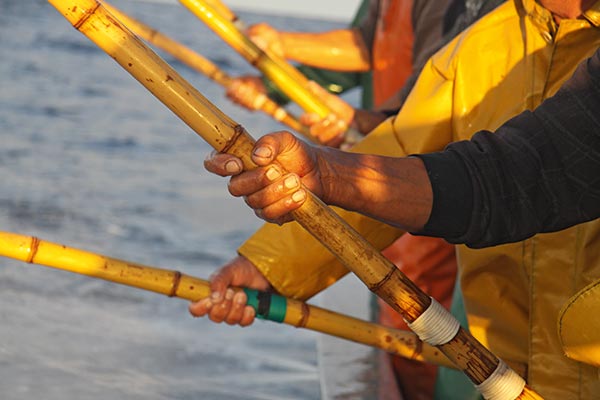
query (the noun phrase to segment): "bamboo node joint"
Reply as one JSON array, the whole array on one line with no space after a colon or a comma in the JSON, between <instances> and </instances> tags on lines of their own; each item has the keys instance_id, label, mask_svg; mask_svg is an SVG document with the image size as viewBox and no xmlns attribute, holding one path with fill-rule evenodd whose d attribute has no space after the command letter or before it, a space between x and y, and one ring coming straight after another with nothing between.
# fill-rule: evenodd
<instances>
[{"instance_id":1,"label":"bamboo node joint","mask_svg":"<svg viewBox=\"0 0 600 400\"><path fill-rule=\"evenodd\" d=\"M75 29L79 30L84 23L101 7L101 5L97 0L96 3L95 7L91 10L86 10L84 14L78 21L74 24L73 25Z\"/></svg>"},{"instance_id":2,"label":"bamboo node joint","mask_svg":"<svg viewBox=\"0 0 600 400\"><path fill-rule=\"evenodd\" d=\"M29 248L29 255L26 261L28 263L33 263L34 260L37 253L40 242L40 239L34 236L31 237L31 242Z\"/></svg>"},{"instance_id":3,"label":"bamboo node joint","mask_svg":"<svg viewBox=\"0 0 600 400\"><path fill-rule=\"evenodd\" d=\"M238 138L244 134L245 130L242 125L238 124L233 127L233 129L234 133L229 140L228 140L223 148L219 150L219 151L223 153L227 153L229 149L233 147L236 142Z\"/></svg>"},{"instance_id":4,"label":"bamboo node joint","mask_svg":"<svg viewBox=\"0 0 600 400\"><path fill-rule=\"evenodd\" d=\"M302 301L301 306L301 317L299 321L295 326L298 328L302 328L306 327L310 314L310 309L308 305Z\"/></svg>"},{"instance_id":5,"label":"bamboo node joint","mask_svg":"<svg viewBox=\"0 0 600 400\"><path fill-rule=\"evenodd\" d=\"M177 271L172 271L174 272L172 285L171 290L168 295L168 297L172 297L176 296L181 279L182 275L181 272Z\"/></svg>"},{"instance_id":6,"label":"bamboo node joint","mask_svg":"<svg viewBox=\"0 0 600 400\"><path fill-rule=\"evenodd\" d=\"M386 284L387 281L389 281L396 270L395 268L390 268L389 272L386 275L383 279L375 284L370 286L369 290L377 294L377 293L380 289L382 287Z\"/></svg>"}]
</instances>

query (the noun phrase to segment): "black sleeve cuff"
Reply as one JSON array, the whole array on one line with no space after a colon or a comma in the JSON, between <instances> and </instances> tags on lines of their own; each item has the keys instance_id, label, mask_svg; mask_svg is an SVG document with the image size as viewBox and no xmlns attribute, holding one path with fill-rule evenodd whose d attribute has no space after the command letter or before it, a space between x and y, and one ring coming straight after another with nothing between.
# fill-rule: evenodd
<instances>
[{"instance_id":1,"label":"black sleeve cuff","mask_svg":"<svg viewBox=\"0 0 600 400\"><path fill-rule=\"evenodd\" d=\"M434 153L414 155L424 162L433 189L433 202L431 215L422 232L415 232L415 234L439 237L443 237L450 241L454 237L460 237L467 231L470 221L473 204L472 194L473 190L469 175L463 162L453 152L446 151Z\"/></svg>"}]
</instances>

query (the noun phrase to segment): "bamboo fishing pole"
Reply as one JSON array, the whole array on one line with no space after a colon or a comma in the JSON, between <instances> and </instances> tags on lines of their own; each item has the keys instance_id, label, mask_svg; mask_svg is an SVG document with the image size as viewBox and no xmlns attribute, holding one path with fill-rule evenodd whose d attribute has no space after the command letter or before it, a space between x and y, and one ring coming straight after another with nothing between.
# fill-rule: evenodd
<instances>
[{"instance_id":1,"label":"bamboo fishing pole","mask_svg":"<svg viewBox=\"0 0 600 400\"><path fill-rule=\"evenodd\" d=\"M173 297L194 301L208 297L211 293L209 282L177 271L158 268L113 258L103 255L39 239L35 237L0 231L0 256L92 277ZM437 349L422 343L413 332L400 330L369 322L278 295L246 288L233 290L242 290L248 295L248 304L254 308L259 318L307 329L378 348L395 355L410 359L450 367L454 365Z\"/></svg>"},{"instance_id":2,"label":"bamboo fishing pole","mask_svg":"<svg viewBox=\"0 0 600 400\"><path fill-rule=\"evenodd\" d=\"M134 33L149 43L154 45L220 85L228 89L234 79L212 62L190 48L128 15L104 1L102 1L103 6ZM314 142L319 141L312 135L307 127L298 121L298 119L281 106L264 94L260 93L255 97L253 104L255 109L263 111L263 112Z\"/></svg>"},{"instance_id":3,"label":"bamboo fishing pole","mask_svg":"<svg viewBox=\"0 0 600 400\"><path fill-rule=\"evenodd\" d=\"M276 55L262 50L243 33L230 19L232 14L235 20L239 21L234 13L230 11L224 15L218 11L228 7L218 0L207 1L203 0L178 0L208 26L252 65L258 69L266 77L277 85L279 89L306 111L314 113L323 118L336 113L324 101L308 89L308 79L298 70L287 61ZM346 127L344 141L346 146L354 144L361 140L363 136L354 128ZM213 6L218 3L218 9Z\"/></svg>"},{"instance_id":4,"label":"bamboo fishing pole","mask_svg":"<svg viewBox=\"0 0 600 400\"><path fill-rule=\"evenodd\" d=\"M217 11L221 15L229 21L233 23L240 29L245 29L245 24L239 18L236 13L235 13L220 0L207 0L207 3Z\"/></svg>"},{"instance_id":5,"label":"bamboo fishing pole","mask_svg":"<svg viewBox=\"0 0 600 400\"><path fill-rule=\"evenodd\" d=\"M384 300L396 311L400 313L422 340L437 347L462 371L467 375L486 399L541 399L539 395L526 385L523 379L464 329L453 316L420 289L397 268L310 191L306 190L308 198L301 207L292 213L293 217L318 240L325 246L373 292ZM240 158L246 169L257 168L250 157L255 142L245 129L224 114L100 5L97 0L48 0L52 5L77 29L100 47L216 150L234 155Z\"/></svg>"}]
</instances>

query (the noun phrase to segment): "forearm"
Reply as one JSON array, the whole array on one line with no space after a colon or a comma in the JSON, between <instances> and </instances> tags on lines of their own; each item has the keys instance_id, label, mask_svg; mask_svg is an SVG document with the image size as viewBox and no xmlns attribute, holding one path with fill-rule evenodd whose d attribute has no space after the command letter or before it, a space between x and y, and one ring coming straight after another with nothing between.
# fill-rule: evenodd
<instances>
[{"instance_id":1,"label":"forearm","mask_svg":"<svg viewBox=\"0 0 600 400\"><path fill-rule=\"evenodd\" d=\"M315 67L339 71L345 71L364 72L370 70L370 58L369 51L362 38L361 34L355 29L345 29L319 33L279 32L285 57L291 60Z\"/></svg>"},{"instance_id":2,"label":"forearm","mask_svg":"<svg viewBox=\"0 0 600 400\"><path fill-rule=\"evenodd\" d=\"M322 147L318 156L320 167L324 202L352 211L356 211L409 231L421 230L429 218L433 200L431 186L423 162L417 158L397 158L372 155L348 153Z\"/></svg>"}]
</instances>

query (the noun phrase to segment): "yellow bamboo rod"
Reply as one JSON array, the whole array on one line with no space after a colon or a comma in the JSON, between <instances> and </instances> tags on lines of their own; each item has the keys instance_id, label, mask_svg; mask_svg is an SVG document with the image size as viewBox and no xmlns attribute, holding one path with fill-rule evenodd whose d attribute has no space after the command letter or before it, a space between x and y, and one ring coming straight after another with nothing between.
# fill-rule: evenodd
<instances>
[{"instance_id":1,"label":"yellow bamboo rod","mask_svg":"<svg viewBox=\"0 0 600 400\"><path fill-rule=\"evenodd\" d=\"M212 6L215 1L197 0L178 0L208 26L236 51L274 83L291 99L307 112L312 112L323 118L335 113L324 101L308 89L308 79L299 71L284 59L275 55L262 50L242 33L240 29L225 16ZM351 145L361 140L362 136L357 130L349 127L345 133L345 145ZM221 3L220 9L226 7Z\"/></svg>"},{"instance_id":2,"label":"yellow bamboo rod","mask_svg":"<svg viewBox=\"0 0 600 400\"><path fill-rule=\"evenodd\" d=\"M243 29L245 25L232 10L219 0L207 0L207 4L214 8L217 12L229 21L235 24L238 28Z\"/></svg>"},{"instance_id":3,"label":"yellow bamboo rod","mask_svg":"<svg viewBox=\"0 0 600 400\"><path fill-rule=\"evenodd\" d=\"M209 282L177 271L158 268L113 258L103 255L39 239L35 237L0 231L0 256L92 277L169 296L192 301L196 301L210 296L211 291ZM249 302L261 318L323 333L384 350L388 353L415 360L450 367L454 365L437 349L421 342L414 333L387 327L352 317L295 300L267 293L246 289L234 289L245 291L250 299L258 299L255 303ZM261 301L265 301L271 307L263 308Z\"/></svg>"},{"instance_id":4,"label":"yellow bamboo rod","mask_svg":"<svg viewBox=\"0 0 600 400\"><path fill-rule=\"evenodd\" d=\"M216 65L209 60L190 48L126 14L122 11L102 0L103 6L134 33L147 42L154 45L222 86L228 88L232 81L232 77L222 70ZM256 97L254 102L255 108L263 112L314 142L319 142L316 138L310 134L309 129L298 121L298 119L274 101L270 99L264 93Z\"/></svg>"},{"instance_id":5,"label":"yellow bamboo rod","mask_svg":"<svg viewBox=\"0 0 600 400\"><path fill-rule=\"evenodd\" d=\"M216 150L234 155L240 158L246 169L256 168L250 157L255 142L245 129L225 115L101 6L97 0L48 0L52 5L77 29L100 47L186 123L200 136ZM293 213L293 217L325 246L373 292L384 300L410 323L414 322L433 304L430 297L421 290L352 228L313 194L307 190L307 201ZM497 370L503 370L501 361L463 328L459 327L453 338L437 347L479 388L497 380ZM521 381L517 386L521 392L515 399L540 399L538 395ZM517 374L509 369L504 376L513 377Z\"/></svg>"}]
</instances>

